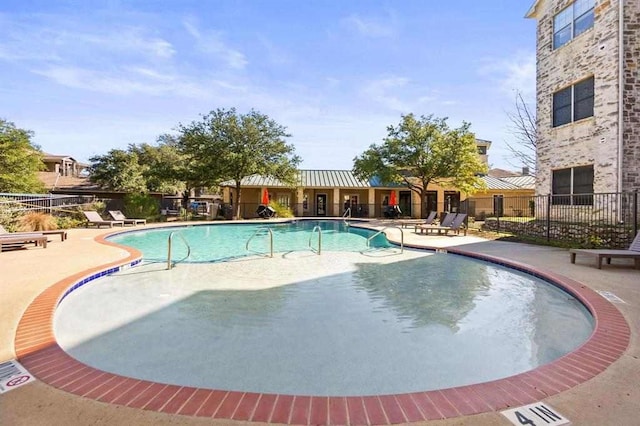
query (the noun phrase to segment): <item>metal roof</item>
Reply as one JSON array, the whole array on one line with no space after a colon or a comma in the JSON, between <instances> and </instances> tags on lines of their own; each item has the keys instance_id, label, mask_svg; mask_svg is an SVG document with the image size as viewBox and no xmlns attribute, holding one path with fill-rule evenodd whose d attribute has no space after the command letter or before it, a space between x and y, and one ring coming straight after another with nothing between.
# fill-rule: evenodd
<instances>
[{"instance_id":1,"label":"metal roof","mask_svg":"<svg viewBox=\"0 0 640 426\"><path fill-rule=\"evenodd\" d=\"M371 185L366 181L359 179L349 170L300 170L300 185L303 187L317 187L340 188L369 188Z\"/></svg>"},{"instance_id":2,"label":"metal roof","mask_svg":"<svg viewBox=\"0 0 640 426\"><path fill-rule=\"evenodd\" d=\"M369 188L375 186L381 186L357 178L351 170L299 170L297 182L297 186L311 188ZM290 186L276 179L259 175L253 175L242 179L241 186L246 187L288 187ZM221 184L223 186L233 186L236 184L232 181L226 181Z\"/></svg>"},{"instance_id":3,"label":"metal roof","mask_svg":"<svg viewBox=\"0 0 640 426\"><path fill-rule=\"evenodd\" d=\"M487 185L487 189L502 190L532 189L534 189L535 185L535 178L532 176L523 176L507 177L499 178L491 176L483 176L483 179Z\"/></svg>"},{"instance_id":4,"label":"metal roof","mask_svg":"<svg viewBox=\"0 0 640 426\"><path fill-rule=\"evenodd\" d=\"M296 186L307 188L391 188L404 187L403 185L389 184L383 185L378 178L374 177L367 181L359 179L349 170L299 170L299 173ZM533 189L535 185L535 178L532 176L519 176L498 178L491 176L482 176L488 189L506 190L529 189ZM253 175L242 179L241 183L241 187L290 187L290 186L276 179L259 175ZM233 186L236 184L232 181L227 181L220 184L223 186Z\"/></svg>"},{"instance_id":5,"label":"metal roof","mask_svg":"<svg viewBox=\"0 0 640 426\"><path fill-rule=\"evenodd\" d=\"M246 187L252 186L263 187L267 186L270 187L285 187L289 186L277 179L270 177L260 175L256 175L258 174L246 177L241 180L241 186ZM231 180L222 183L221 186L235 186L235 182Z\"/></svg>"},{"instance_id":6,"label":"metal roof","mask_svg":"<svg viewBox=\"0 0 640 426\"><path fill-rule=\"evenodd\" d=\"M510 183L522 189L535 189L535 177L530 175L524 175L522 176L515 176L502 178L502 180Z\"/></svg>"}]
</instances>

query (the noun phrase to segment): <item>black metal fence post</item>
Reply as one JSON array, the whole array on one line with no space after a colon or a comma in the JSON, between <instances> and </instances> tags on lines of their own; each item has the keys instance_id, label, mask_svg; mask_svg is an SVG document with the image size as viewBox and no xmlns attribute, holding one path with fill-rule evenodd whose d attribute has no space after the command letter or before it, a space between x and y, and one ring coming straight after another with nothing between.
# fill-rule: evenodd
<instances>
[{"instance_id":1,"label":"black metal fence post","mask_svg":"<svg viewBox=\"0 0 640 426\"><path fill-rule=\"evenodd\" d=\"M638 195L638 191L633 192L633 215L632 213L633 221L633 236L637 235L638 231L638 200L639 202Z\"/></svg>"},{"instance_id":2,"label":"black metal fence post","mask_svg":"<svg viewBox=\"0 0 640 426\"><path fill-rule=\"evenodd\" d=\"M546 237L547 241L550 241L551 218L551 209L552 195L548 193L547 197L546 216Z\"/></svg>"}]
</instances>

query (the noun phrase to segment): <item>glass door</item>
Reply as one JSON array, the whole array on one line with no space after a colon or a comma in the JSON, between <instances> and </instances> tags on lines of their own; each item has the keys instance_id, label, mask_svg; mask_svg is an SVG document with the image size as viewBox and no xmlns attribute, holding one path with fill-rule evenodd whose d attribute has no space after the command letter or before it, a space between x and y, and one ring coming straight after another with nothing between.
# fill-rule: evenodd
<instances>
[{"instance_id":1,"label":"glass door","mask_svg":"<svg viewBox=\"0 0 640 426\"><path fill-rule=\"evenodd\" d=\"M325 194L317 194L316 197L316 216L326 216L327 214L326 209L327 195Z\"/></svg>"}]
</instances>

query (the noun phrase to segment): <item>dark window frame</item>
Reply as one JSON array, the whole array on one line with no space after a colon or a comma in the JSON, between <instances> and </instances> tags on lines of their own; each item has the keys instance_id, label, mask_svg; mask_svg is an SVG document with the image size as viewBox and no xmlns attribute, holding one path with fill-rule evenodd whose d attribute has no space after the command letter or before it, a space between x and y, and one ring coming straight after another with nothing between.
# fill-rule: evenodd
<instances>
[{"instance_id":1,"label":"dark window frame","mask_svg":"<svg viewBox=\"0 0 640 426\"><path fill-rule=\"evenodd\" d=\"M593 205L593 199L594 167L592 163L591 165L581 166L552 170L552 205Z\"/></svg>"},{"instance_id":2,"label":"dark window frame","mask_svg":"<svg viewBox=\"0 0 640 426\"><path fill-rule=\"evenodd\" d=\"M591 76L553 93L552 98L552 127L557 127L594 116L595 86L595 77Z\"/></svg>"},{"instance_id":3,"label":"dark window frame","mask_svg":"<svg viewBox=\"0 0 640 426\"><path fill-rule=\"evenodd\" d=\"M553 16L553 25L552 48L555 50L563 46L589 29L593 27L595 19L595 0L577 0ZM569 22L559 28L556 28L556 19L559 15L570 12L570 18ZM583 11L578 15L579 10L576 10L576 6L582 3L580 1L590 2L589 7ZM568 29L569 31L568 38L566 33ZM583 24L586 22L586 26Z\"/></svg>"}]
</instances>

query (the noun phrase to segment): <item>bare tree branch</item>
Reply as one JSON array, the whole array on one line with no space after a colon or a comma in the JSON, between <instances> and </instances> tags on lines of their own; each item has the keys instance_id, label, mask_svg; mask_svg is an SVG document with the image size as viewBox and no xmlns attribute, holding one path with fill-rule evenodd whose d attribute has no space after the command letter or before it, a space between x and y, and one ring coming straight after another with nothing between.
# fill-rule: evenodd
<instances>
[{"instance_id":1,"label":"bare tree branch","mask_svg":"<svg viewBox=\"0 0 640 426\"><path fill-rule=\"evenodd\" d=\"M506 142L507 147L510 152L511 164L517 167L524 167L528 168L531 175L535 176L536 162L536 151L537 139L536 118L530 107L525 101L521 92L518 91L516 95L516 106L515 111L507 114L511 124L508 129L514 137L514 141L510 142Z\"/></svg>"}]
</instances>

